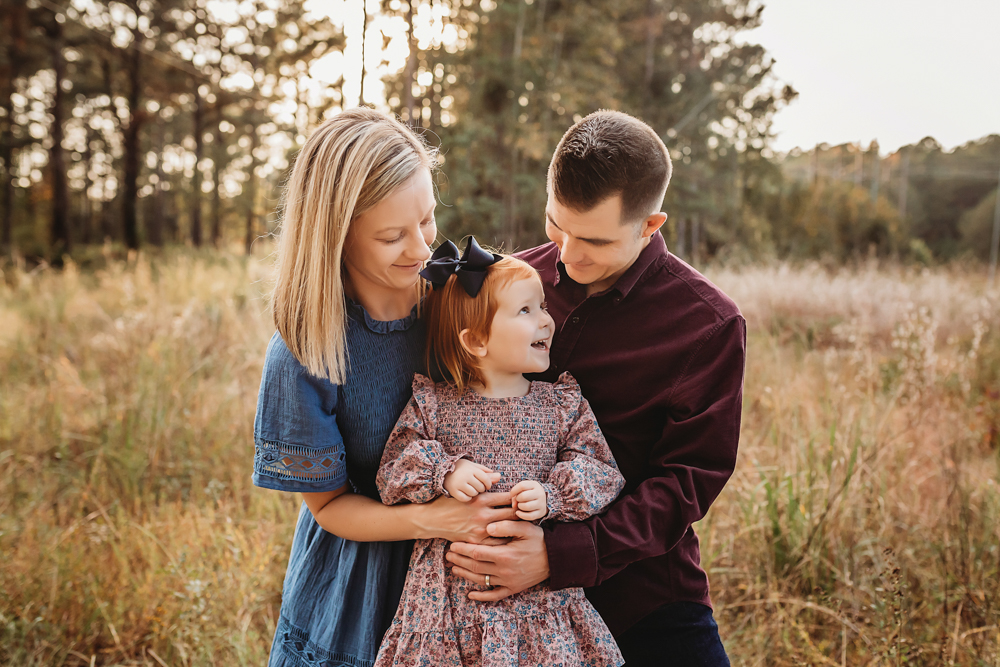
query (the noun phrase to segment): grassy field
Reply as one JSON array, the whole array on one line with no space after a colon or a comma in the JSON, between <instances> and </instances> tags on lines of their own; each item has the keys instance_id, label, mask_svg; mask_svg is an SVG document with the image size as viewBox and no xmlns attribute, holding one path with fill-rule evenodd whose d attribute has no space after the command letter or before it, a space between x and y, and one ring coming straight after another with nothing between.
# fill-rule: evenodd
<instances>
[{"instance_id":1,"label":"grassy field","mask_svg":"<svg viewBox=\"0 0 1000 667\"><path fill-rule=\"evenodd\" d=\"M265 262L228 256L177 254L108 264L96 270L2 267L0 306L0 665L263 665L270 646L298 499L251 487L252 423L264 348L272 330L264 301L269 270ZM998 469L1000 430L1000 292L987 290L981 274L952 269L928 271L870 267L839 270L778 267L709 270L709 275L741 304L750 326L743 435L737 473L699 529L722 632L734 665L1000 665L1000 495Z\"/></svg>"}]
</instances>

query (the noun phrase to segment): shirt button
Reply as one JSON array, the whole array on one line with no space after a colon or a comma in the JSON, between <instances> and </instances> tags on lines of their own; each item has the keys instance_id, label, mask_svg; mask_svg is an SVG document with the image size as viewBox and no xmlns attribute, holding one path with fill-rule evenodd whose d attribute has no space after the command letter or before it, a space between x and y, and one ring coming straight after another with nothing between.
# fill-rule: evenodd
<instances>
[{"instance_id":1,"label":"shirt button","mask_svg":"<svg viewBox=\"0 0 1000 667\"><path fill-rule=\"evenodd\" d=\"M573 317L571 321L574 324L578 324L580 320L580 318L578 317Z\"/></svg>"}]
</instances>

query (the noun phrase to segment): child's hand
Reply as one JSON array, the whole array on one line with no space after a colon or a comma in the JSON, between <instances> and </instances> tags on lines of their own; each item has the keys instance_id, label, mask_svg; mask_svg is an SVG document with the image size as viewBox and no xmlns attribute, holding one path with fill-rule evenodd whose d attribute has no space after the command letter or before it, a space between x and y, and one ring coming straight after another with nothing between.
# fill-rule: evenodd
<instances>
[{"instance_id":1,"label":"child's hand","mask_svg":"<svg viewBox=\"0 0 1000 667\"><path fill-rule=\"evenodd\" d=\"M536 481L525 480L520 482L511 489L512 507L519 518L526 521L533 521L542 519L548 514L547 495L541 484Z\"/></svg>"},{"instance_id":2,"label":"child's hand","mask_svg":"<svg viewBox=\"0 0 1000 667\"><path fill-rule=\"evenodd\" d=\"M501 475L486 467L466 459L459 459L455 464L453 471L444 477L443 486L450 496L462 502L469 502L473 497L490 489L492 485L500 480Z\"/></svg>"}]
</instances>

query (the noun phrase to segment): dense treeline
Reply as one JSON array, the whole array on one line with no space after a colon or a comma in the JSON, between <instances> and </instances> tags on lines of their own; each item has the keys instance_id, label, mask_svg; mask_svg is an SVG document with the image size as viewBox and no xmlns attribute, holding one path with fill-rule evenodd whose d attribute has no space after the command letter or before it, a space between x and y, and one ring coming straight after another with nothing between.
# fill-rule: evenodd
<instances>
[{"instance_id":1,"label":"dense treeline","mask_svg":"<svg viewBox=\"0 0 1000 667\"><path fill-rule=\"evenodd\" d=\"M776 209L768 212L773 234L771 242L778 255L817 256L825 246L829 254L842 256L874 249L881 255L907 256L920 261L970 256L986 260L990 253L995 216L999 214L996 203L1000 173L1000 135L991 135L947 152L930 136L913 145L905 146L887 157L881 157L875 142L865 150L858 145L818 146L809 152L794 151L780 161L787 184Z\"/></svg>"},{"instance_id":2,"label":"dense treeline","mask_svg":"<svg viewBox=\"0 0 1000 667\"><path fill-rule=\"evenodd\" d=\"M281 183L289 162L313 126L346 105L383 96L387 106L443 150L439 222L446 235L472 231L506 247L525 247L541 240L545 166L565 127L595 108L617 108L640 116L661 132L677 164L668 198L668 241L680 254L849 258L870 253L927 260L987 252L1000 158L1000 136L945 153L931 138L880 159L877 147L836 146L775 158L768 146L773 114L797 94L772 76L773 59L743 34L761 22L763 8L755 0L627 0L580 3L566 0L369 0L360 36L364 61L360 90L349 94L344 66L351 23L361 11L360 0L121 0L0 0L3 41L0 47L0 221L3 247L19 254L56 260L74 247L111 241L125 246L240 243L246 249L276 225Z\"/></svg>"},{"instance_id":3,"label":"dense treeline","mask_svg":"<svg viewBox=\"0 0 1000 667\"><path fill-rule=\"evenodd\" d=\"M338 87L302 88L299 75L311 60L343 47L343 34L328 20L304 14L300 2L265 0L219 3L206 0L128 0L121 2L0 0L5 39L0 59L1 113L0 160L3 164L2 242L23 253L57 258L77 244L120 240L127 248L183 242L199 245L241 239L247 248L265 228L260 219L275 206L268 198L297 144L339 98Z\"/></svg>"},{"instance_id":4,"label":"dense treeline","mask_svg":"<svg viewBox=\"0 0 1000 667\"><path fill-rule=\"evenodd\" d=\"M539 241L545 197L544 176L549 157L563 131L577 118L597 108L616 108L638 115L662 133L678 165L666 205L674 217L673 234L681 230L677 223L708 223L731 230L731 239L739 240L739 215L747 177L764 159L773 112L796 95L771 77L772 61L762 46L740 42L741 33L759 23L762 9L754 2L623 0L615 2L577 3L560 0L522 0L518 2L454 2L451 16L461 28L460 42L451 48L443 44L415 53L416 62L391 83L390 107L438 133L447 152L445 202L455 206L440 215L446 229L457 225L515 246ZM409 101L413 96L423 100L416 108Z\"/></svg>"}]
</instances>

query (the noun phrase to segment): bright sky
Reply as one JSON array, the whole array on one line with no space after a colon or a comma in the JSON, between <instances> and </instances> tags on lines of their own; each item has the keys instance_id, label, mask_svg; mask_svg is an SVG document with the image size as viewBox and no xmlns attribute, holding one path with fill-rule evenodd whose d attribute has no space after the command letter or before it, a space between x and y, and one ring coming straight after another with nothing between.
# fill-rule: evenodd
<instances>
[{"instance_id":1,"label":"bright sky","mask_svg":"<svg viewBox=\"0 0 1000 667\"><path fill-rule=\"evenodd\" d=\"M797 146L809 149L818 143L870 142L877 139L884 154L931 135L948 148L1000 131L1000 0L952 0L946 4L930 0L764 0L763 26L744 35L744 39L762 44L776 60L775 74L795 87L801 96L775 116L776 150L785 151ZM355 106L360 90L361 35L364 18L362 4L369 5L367 68L365 101L384 105L384 87L379 78L403 69L407 51L402 18L379 15L379 0L308 0L306 8L329 16L346 31L346 53L333 53L313 65L312 76L332 83L344 74L345 107ZM455 40L436 11L440 3L420 3L415 31L421 49L438 42L451 46ZM388 48L380 52L383 35L390 37Z\"/></svg>"},{"instance_id":2,"label":"bright sky","mask_svg":"<svg viewBox=\"0 0 1000 667\"><path fill-rule=\"evenodd\" d=\"M763 26L747 34L745 39L762 44L776 60L775 74L798 89L800 97L776 115L774 128L778 135L774 148L783 151L798 146L809 148L818 143L869 142L876 138L885 153L932 135L947 149L986 135L1000 133L1000 0L841 0L826 3L818 0L764 0Z\"/></svg>"},{"instance_id":3,"label":"bright sky","mask_svg":"<svg viewBox=\"0 0 1000 667\"><path fill-rule=\"evenodd\" d=\"M406 24L402 16L388 16L381 13L379 0L307 0L305 7L309 12L330 17L334 24L343 26L346 44L343 54L334 51L315 62L310 69L310 75L328 83L334 83L343 75L344 108L354 107L358 102L361 86L362 45L366 42L363 55L365 64L364 101L380 106L385 105L385 89L382 78L400 71L405 67L408 51L406 40ZM420 50L443 44L447 48L453 48L458 39L456 29L443 22L444 3L419 2L414 17L414 37ZM389 0L390 9L399 10L399 0ZM367 32L365 28L365 14L361 7L366 7L368 14ZM388 44L382 49L384 38L388 38Z\"/></svg>"}]
</instances>

